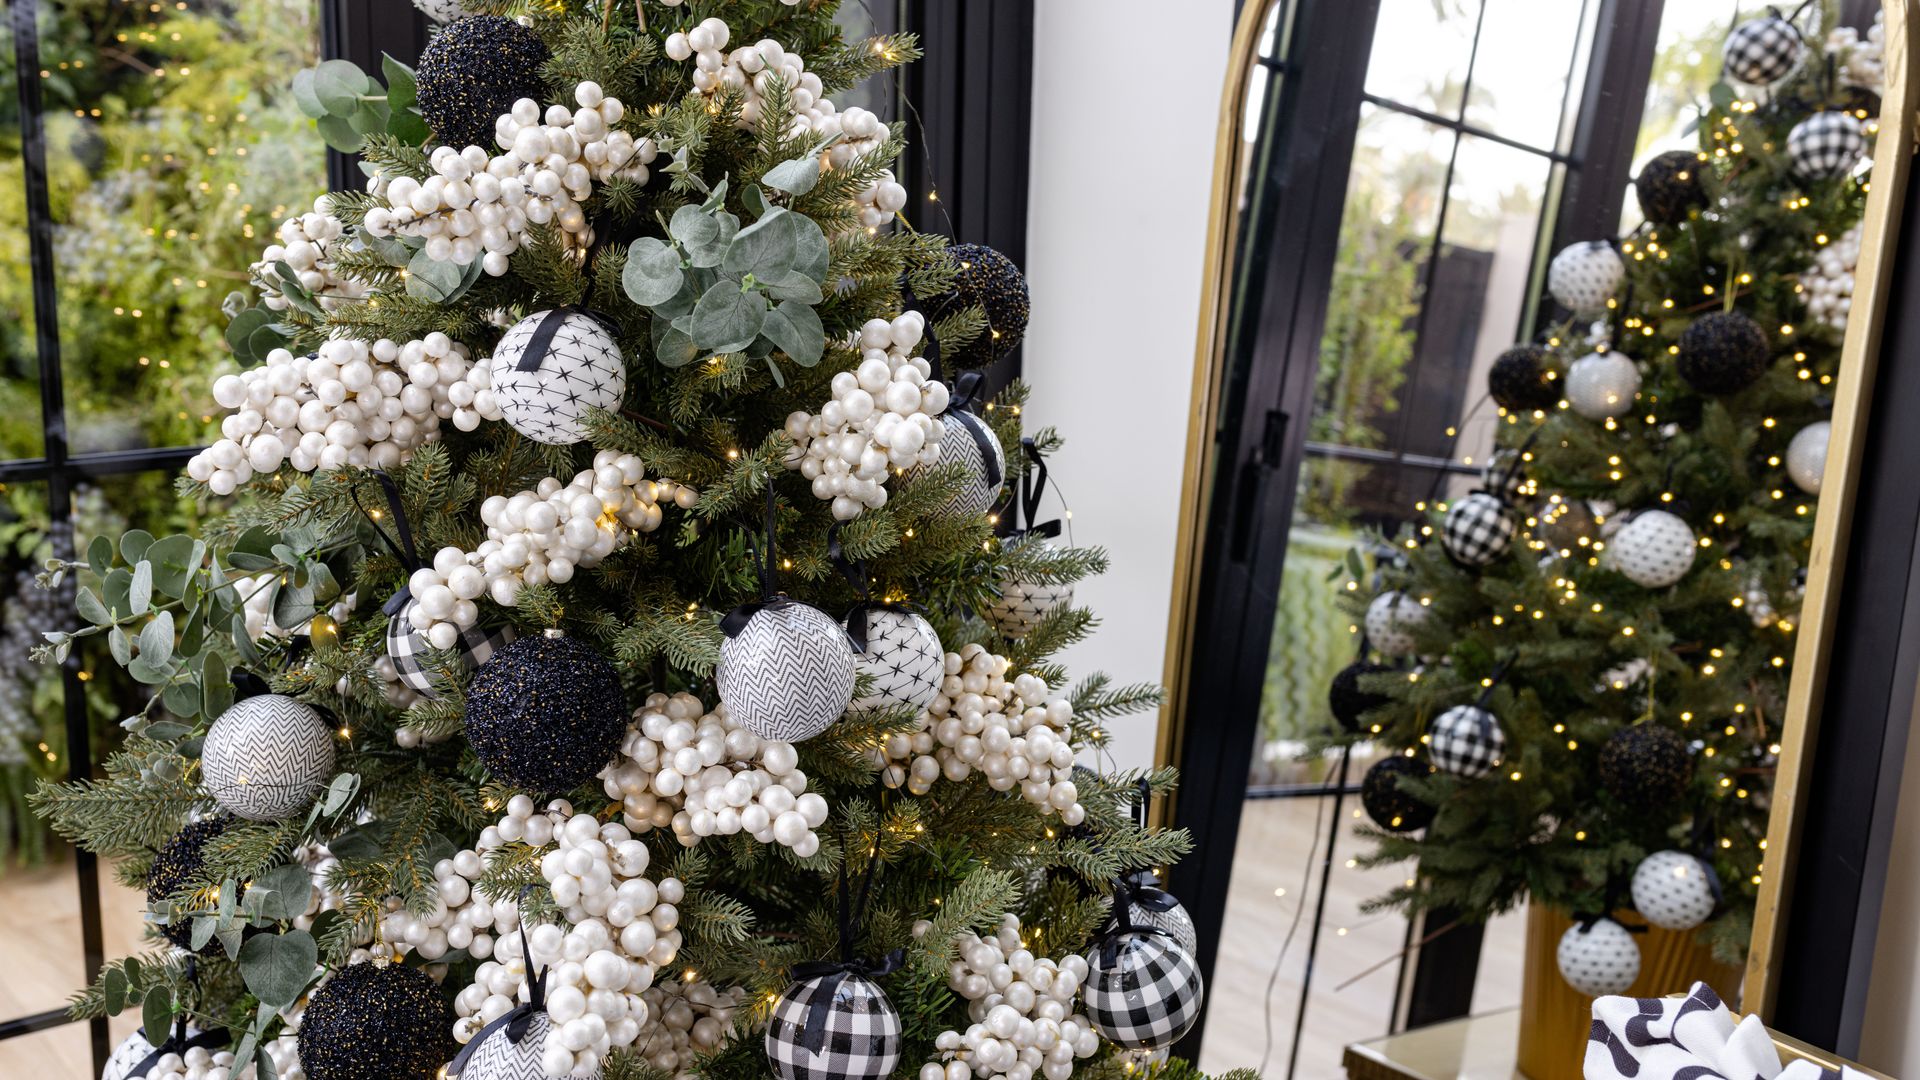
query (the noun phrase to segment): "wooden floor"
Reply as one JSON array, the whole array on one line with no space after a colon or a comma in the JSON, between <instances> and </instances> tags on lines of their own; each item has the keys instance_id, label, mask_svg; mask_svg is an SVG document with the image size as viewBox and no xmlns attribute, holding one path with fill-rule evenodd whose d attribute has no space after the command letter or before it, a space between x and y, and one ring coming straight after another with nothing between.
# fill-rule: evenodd
<instances>
[{"instance_id":1,"label":"wooden floor","mask_svg":"<svg viewBox=\"0 0 1920 1080\"><path fill-rule=\"evenodd\" d=\"M1267 1080L1285 1080L1323 852L1308 856L1315 837L1327 836L1331 800L1287 799L1247 802L1240 835L1224 938L1213 983L1201 1064L1209 1072L1262 1065ZM1363 872L1344 865L1360 848L1351 835L1353 799L1346 803L1295 1074L1299 1078L1339 1077L1342 1047L1386 1032L1406 924L1398 915L1361 915L1359 905L1390 886L1396 875L1386 870ZM83 977L79 917L72 868L64 863L41 871L5 871L0 885L0 1020L59 1008ZM91 1073L85 1025L76 1024L0 1043L0 1077L85 1077ZM1476 1013L1518 1004L1524 919L1518 914L1496 920L1488 931L1475 994ZM108 956L139 952L141 897L110 882L103 885ZM1295 915L1299 924L1269 996L1268 980ZM112 1022L116 1042L137 1025L131 1011Z\"/></svg>"}]
</instances>

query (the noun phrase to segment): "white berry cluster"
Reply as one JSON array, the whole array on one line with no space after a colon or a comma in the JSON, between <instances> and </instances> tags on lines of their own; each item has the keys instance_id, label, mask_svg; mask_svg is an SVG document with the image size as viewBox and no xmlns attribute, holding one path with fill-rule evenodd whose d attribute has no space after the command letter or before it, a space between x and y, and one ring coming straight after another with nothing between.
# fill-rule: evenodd
<instances>
[{"instance_id":1,"label":"white berry cluster","mask_svg":"<svg viewBox=\"0 0 1920 1080\"><path fill-rule=\"evenodd\" d=\"M416 602L410 610L414 626L434 648L453 648L460 630L473 625L478 617L477 599L485 594L502 606L515 606L523 586L570 581L576 570L596 566L635 533L658 529L663 517L660 502L671 500L685 509L697 502L697 492L669 481L645 479L643 463L637 456L604 450L596 454L592 468L580 471L568 484L547 476L533 490L485 499L480 511L488 536L471 554L456 547L442 547L430 565L414 572L408 586Z\"/></svg>"},{"instance_id":2,"label":"white berry cluster","mask_svg":"<svg viewBox=\"0 0 1920 1080\"><path fill-rule=\"evenodd\" d=\"M1086 959L1074 953L1059 961L1036 957L1024 946L1018 917L1008 913L993 938L967 934L958 940L958 958L949 968L949 986L969 1001L968 1012L973 1023L963 1032L949 1030L936 1037L935 1047L945 1055L945 1064L930 1062L921 1067L920 1080L1031 1080L1036 1072L1051 1080L1069 1080L1075 1059L1090 1057L1099 1050L1100 1039L1085 1016L1072 1013L1074 999L1089 972ZM915 937L923 936L931 926L923 921L915 926Z\"/></svg>"},{"instance_id":3,"label":"white berry cluster","mask_svg":"<svg viewBox=\"0 0 1920 1080\"><path fill-rule=\"evenodd\" d=\"M862 357L857 370L837 373L831 383L833 396L816 414L798 410L789 415L784 427L793 444L785 463L811 480L814 495L831 502L834 518L845 521L857 517L864 509L884 506L889 496L884 485L890 470L937 463L946 427L938 417L948 406L949 388L932 377L928 360L910 356L925 332L924 315L910 310L893 319L869 319L854 339Z\"/></svg>"},{"instance_id":4,"label":"white berry cluster","mask_svg":"<svg viewBox=\"0 0 1920 1080\"><path fill-rule=\"evenodd\" d=\"M188 475L222 496L259 475L273 474L284 464L300 472L328 471L343 466L393 468L401 464L415 447L438 440L441 420L451 418L464 430L472 430L482 417L499 418L496 405L475 399L467 381L472 363L465 348L438 331L402 345L383 338L372 343L339 337L323 343L313 356L297 357L285 349L273 349L263 366L217 378L211 390L217 404L232 411L221 421L222 438L196 455L187 464Z\"/></svg>"},{"instance_id":5,"label":"white berry cluster","mask_svg":"<svg viewBox=\"0 0 1920 1080\"><path fill-rule=\"evenodd\" d=\"M205 1047L191 1047L182 1054L170 1052L160 1057L145 1075L148 1080L226 1080L235 1075L233 1052L226 1050L211 1050Z\"/></svg>"},{"instance_id":6,"label":"white berry cluster","mask_svg":"<svg viewBox=\"0 0 1920 1080\"><path fill-rule=\"evenodd\" d=\"M1878 94L1882 92L1885 77L1884 62L1884 11L1876 11L1873 23L1863 39L1854 27L1841 26L1829 31L1826 42L1826 51L1839 57L1838 76L1842 85L1862 88Z\"/></svg>"},{"instance_id":7,"label":"white berry cluster","mask_svg":"<svg viewBox=\"0 0 1920 1080\"><path fill-rule=\"evenodd\" d=\"M311 292L324 310L333 310L343 304L361 299L366 293L365 285L353 279L334 275L332 258L334 246L343 242L344 224L332 214L329 196L323 195L315 200L312 211L284 221L277 229L277 242L265 248L260 259L251 265L250 271L255 284L261 291L263 304L271 310L285 310L291 305L280 289L278 263L284 262L295 274L301 286Z\"/></svg>"},{"instance_id":8,"label":"white berry cluster","mask_svg":"<svg viewBox=\"0 0 1920 1080\"><path fill-rule=\"evenodd\" d=\"M725 52L731 33L725 21L711 16L687 31L670 34L663 45L670 59L695 62L691 80L697 91L712 96L727 88L745 93L738 125L750 129L759 123L763 99L771 93L771 81L778 80L786 86L794 118L787 135L837 136L840 140L827 150L822 163L831 168L844 168L856 158L881 147L890 131L875 113L853 106L841 113L826 94L818 74L807 71L803 57L769 38ZM905 205L907 194L889 169L856 196L862 227L873 230L886 223Z\"/></svg>"},{"instance_id":9,"label":"white berry cluster","mask_svg":"<svg viewBox=\"0 0 1920 1080\"><path fill-rule=\"evenodd\" d=\"M709 713L698 698L684 692L669 696L655 692L636 712L617 762L600 773L606 795L623 803L625 826L640 833L670 825L681 845L692 847L705 837L745 832L761 843L780 843L804 859L816 854L821 843L814 830L826 822L830 810L821 795L807 791L807 776L797 766L798 754L791 743L764 739L730 719L723 704Z\"/></svg>"},{"instance_id":10,"label":"white berry cluster","mask_svg":"<svg viewBox=\"0 0 1920 1080\"><path fill-rule=\"evenodd\" d=\"M1075 756L1071 743L1072 706L1066 698L1052 695L1045 681L1028 672L1008 681L1009 660L971 643L957 653L946 653L944 679L916 734L894 733L877 753L885 785L924 796L939 777L961 782L978 768L995 790L1006 791L1019 787L1022 797L1046 813L1058 813L1065 825L1079 825L1086 817L1071 776Z\"/></svg>"},{"instance_id":11,"label":"white berry cluster","mask_svg":"<svg viewBox=\"0 0 1920 1080\"><path fill-rule=\"evenodd\" d=\"M735 1012L746 1004L748 994L744 987L719 989L704 981L687 982L671 978L649 988L641 995L649 1017L636 1044L640 1059L671 1080L690 1080L697 1075L694 1068L696 1057L718 1051L729 1039Z\"/></svg>"},{"instance_id":12,"label":"white berry cluster","mask_svg":"<svg viewBox=\"0 0 1920 1080\"><path fill-rule=\"evenodd\" d=\"M1799 278L1809 316L1839 330L1844 330L1850 313L1855 269L1858 261L1863 233L1863 223L1857 223L1819 251L1812 266L1802 273Z\"/></svg>"},{"instance_id":13,"label":"white berry cluster","mask_svg":"<svg viewBox=\"0 0 1920 1080\"><path fill-rule=\"evenodd\" d=\"M375 236L405 235L425 238L425 254L436 260L467 264L479 257L487 275L504 276L529 224L555 223L577 251L590 246L595 236L582 206L591 195L593 182L622 177L644 183L658 147L651 140L613 129L625 115L623 105L593 82L582 82L574 89L578 109L555 103L542 112L538 102L525 97L496 119L495 137L505 152L493 156L480 146L435 148L429 160L434 174L419 182L408 176L376 177L370 187L390 204L367 211L365 228Z\"/></svg>"},{"instance_id":14,"label":"white berry cluster","mask_svg":"<svg viewBox=\"0 0 1920 1080\"><path fill-rule=\"evenodd\" d=\"M557 845L542 857L540 870L567 925L545 924L505 932L494 942L492 957L476 969L475 982L457 995L455 1037L463 1043L529 995L526 956L547 973L546 1010L553 1025L542 1052L541 1064L549 1076L594 1074L611 1048L633 1045L646 1027L650 1010L641 995L652 986L657 967L673 962L681 943L677 906L685 897L681 881L670 877L656 883L644 876L651 853L623 824L599 822L592 814L574 814L563 799L537 814L530 799L516 795L500 823L482 832L481 846L509 841L515 832L528 841L545 831Z\"/></svg>"}]
</instances>

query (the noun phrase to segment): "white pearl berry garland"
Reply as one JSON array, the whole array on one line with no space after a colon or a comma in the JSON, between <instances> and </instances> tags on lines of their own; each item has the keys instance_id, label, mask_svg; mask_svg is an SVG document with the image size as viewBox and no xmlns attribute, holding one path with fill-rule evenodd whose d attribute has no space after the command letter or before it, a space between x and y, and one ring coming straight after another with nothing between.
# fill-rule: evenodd
<instances>
[{"instance_id":1,"label":"white pearl berry garland","mask_svg":"<svg viewBox=\"0 0 1920 1080\"><path fill-rule=\"evenodd\" d=\"M961 782L978 768L995 790L1006 791L1018 787L1023 797L1046 814L1057 813L1069 827L1083 822L1086 814L1071 776L1074 758L1071 736L1072 706L1066 698L1052 695L1045 681L1028 672L1008 681L1009 660L971 643L957 653L947 653L940 693L928 708L918 733L893 733L875 755L882 767L882 781L890 788L906 787L911 794L924 796L939 777Z\"/></svg>"},{"instance_id":2,"label":"white pearl berry garland","mask_svg":"<svg viewBox=\"0 0 1920 1080\"><path fill-rule=\"evenodd\" d=\"M345 232L345 225L332 214L330 197L323 195L315 199L312 211L284 221L276 231L278 242L265 247L260 259L249 267L252 279L261 292L263 304L271 310L283 311L291 307L281 288L278 264L284 262L294 272L299 284L313 295L323 310L330 310L363 297L367 290L363 283L333 273L333 249Z\"/></svg>"},{"instance_id":3,"label":"white pearl berry garland","mask_svg":"<svg viewBox=\"0 0 1920 1080\"><path fill-rule=\"evenodd\" d=\"M423 339L400 344L384 339L370 343L349 339L327 340L313 356L297 357L285 349L273 349L263 366L217 378L211 387L215 402L232 412L222 420L222 438L191 458L186 473L219 495L229 494L258 474L274 474L283 464L301 472L329 471L343 466L397 468L416 447L438 440L441 420L450 418L469 431L489 409L497 419L497 407L465 390L472 365L465 347L436 331ZM471 413L470 425L456 414Z\"/></svg>"},{"instance_id":4,"label":"white pearl berry garland","mask_svg":"<svg viewBox=\"0 0 1920 1080\"><path fill-rule=\"evenodd\" d=\"M704 981L687 982L671 979L655 984L641 995L650 1016L635 1044L642 1061L672 1080L690 1080L697 1075L694 1068L697 1057L715 1052L730 1040L735 1012L745 1005L748 995L745 987L716 988Z\"/></svg>"},{"instance_id":5,"label":"white pearl berry garland","mask_svg":"<svg viewBox=\"0 0 1920 1080\"><path fill-rule=\"evenodd\" d=\"M1844 330L1850 312L1854 280L1863 234L1863 223L1857 223L1820 251L1812 264L1799 278L1809 316L1839 330Z\"/></svg>"},{"instance_id":6,"label":"white pearl berry garland","mask_svg":"<svg viewBox=\"0 0 1920 1080\"><path fill-rule=\"evenodd\" d=\"M227 1050L212 1051L205 1047L190 1047L184 1054L168 1053L160 1057L145 1074L146 1080L227 1080L234 1075L234 1054Z\"/></svg>"},{"instance_id":7,"label":"white pearl berry garland","mask_svg":"<svg viewBox=\"0 0 1920 1080\"><path fill-rule=\"evenodd\" d=\"M459 632L478 621L477 599L485 594L502 606L515 606L523 586L570 581L576 570L595 567L636 532L651 532L662 524L661 502L671 500L685 509L697 502L697 492L669 481L645 479L643 462L636 456L607 450L596 453L592 468L583 470L565 485L556 477L545 477L534 490L485 499L479 511L489 537L472 553L446 546L435 554L432 565L415 571L408 584L415 603L409 613L415 627L434 648L453 648Z\"/></svg>"},{"instance_id":8,"label":"white pearl berry garland","mask_svg":"<svg viewBox=\"0 0 1920 1080\"><path fill-rule=\"evenodd\" d=\"M555 103L542 112L538 102L525 97L496 119L495 136L504 153L492 156L481 146L435 148L429 160L435 173L421 182L405 176L375 178L370 188L390 205L369 210L364 223L374 236L408 235L425 238L425 254L436 260L467 264L478 258L489 276L504 276L529 224L555 223L577 251L590 246L595 236L582 206L592 194L592 183L620 177L644 183L658 147L651 140L613 129L626 114L619 99L605 96L598 83L582 82L575 89L576 110Z\"/></svg>"},{"instance_id":9,"label":"white pearl berry garland","mask_svg":"<svg viewBox=\"0 0 1920 1080\"><path fill-rule=\"evenodd\" d=\"M722 705L709 712L698 698L684 692L670 696L655 693L635 713L618 762L599 774L608 797L623 802L625 826L639 833L670 826L681 844L690 848L707 836L747 833L760 843L780 843L803 859L818 853L820 842L815 830L829 817L829 806L819 794L807 791L807 777L797 766L798 754L790 742L763 739L730 719Z\"/></svg>"},{"instance_id":10,"label":"white pearl berry garland","mask_svg":"<svg viewBox=\"0 0 1920 1080\"><path fill-rule=\"evenodd\" d=\"M1076 954L1057 961L1036 957L1024 946L1018 916L1007 914L993 938L968 934L958 939L958 958L949 968L949 986L967 1000L971 1024L965 1032L947 1031L936 1037L935 1046L946 1058L946 1063L930 1062L921 1067L920 1080L1029 1080L1037 1071L1050 1080L1069 1080L1075 1059L1090 1057L1099 1050L1100 1040L1086 1017L1072 1012L1074 999L1089 972L1086 958ZM923 936L931 925L924 921L915 925L915 937Z\"/></svg>"},{"instance_id":11,"label":"white pearl berry garland","mask_svg":"<svg viewBox=\"0 0 1920 1080\"><path fill-rule=\"evenodd\" d=\"M1839 81L1846 86L1862 88L1877 94L1883 91L1885 78L1884 61L1884 11L1876 11L1873 22L1863 39L1854 27L1842 26L1829 31L1826 41L1826 51L1841 58L1838 71Z\"/></svg>"},{"instance_id":12,"label":"white pearl berry garland","mask_svg":"<svg viewBox=\"0 0 1920 1080\"><path fill-rule=\"evenodd\" d=\"M937 463L946 426L938 417L946 408L950 392L944 384L931 378L930 362L909 356L924 334L925 318L912 310L892 319L869 320L856 335L862 358L857 370L835 374L831 384L834 397L815 414L797 410L786 419L785 430L794 445L784 460L811 481L814 495L830 502L836 520L852 520L864 509L884 506L889 495L883 485L890 471Z\"/></svg>"}]
</instances>

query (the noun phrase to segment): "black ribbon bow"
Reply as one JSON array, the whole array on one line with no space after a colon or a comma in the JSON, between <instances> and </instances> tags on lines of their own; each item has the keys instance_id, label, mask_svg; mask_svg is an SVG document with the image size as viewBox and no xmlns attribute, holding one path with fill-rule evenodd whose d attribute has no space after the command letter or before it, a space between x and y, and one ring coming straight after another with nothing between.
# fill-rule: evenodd
<instances>
[{"instance_id":1,"label":"black ribbon bow","mask_svg":"<svg viewBox=\"0 0 1920 1080\"><path fill-rule=\"evenodd\" d=\"M153 1051L130 1069L125 1075L128 1080L141 1080L166 1054L173 1053L183 1056L190 1048L211 1048L227 1045L230 1033L223 1029L206 1030L190 1036L187 1032L187 1021L183 1013L165 1040L156 1046Z\"/></svg>"},{"instance_id":2,"label":"black ribbon bow","mask_svg":"<svg viewBox=\"0 0 1920 1080\"><path fill-rule=\"evenodd\" d=\"M399 562L407 577L425 565L419 556L398 486L391 476L383 470L373 470L372 474L380 484L392 518L397 539L379 525L377 519L360 504L356 489L350 487L350 493L356 505L370 526ZM397 616L411 600L409 583L403 580L402 586L383 604L383 612L390 616Z\"/></svg>"},{"instance_id":3,"label":"black ribbon bow","mask_svg":"<svg viewBox=\"0 0 1920 1080\"><path fill-rule=\"evenodd\" d=\"M1059 518L1040 523L1035 520L1048 478L1048 470L1043 456L1032 437L1022 437L1021 444L1023 453L1031 465L1021 479L1021 490L1015 505L1014 534L1030 534L1057 538L1063 530ZM1023 516L1026 523L1026 528L1018 528Z\"/></svg>"},{"instance_id":4,"label":"black ribbon bow","mask_svg":"<svg viewBox=\"0 0 1920 1080\"><path fill-rule=\"evenodd\" d=\"M508 1041L517 1046L526 1038L537 1015L545 1012L545 983L549 969L541 969L536 974L523 920L520 927L529 989L529 1000L518 1004L510 1011L484 1026L459 1052L447 1068L446 1075L455 1078L460 1076L470 1058L491 1035L504 1028ZM531 886L522 888L523 899Z\"/></svg>"},{"instance_id":5,"label":"black ribbon bow","mask_svg":"<svg viewBox=\"0 0 1920 1080\"><path fill-rule=\"evenodd\" d=\"M984 464L986 481L990 489L997 490L1004 479L999 457L991 435L984 422L973 410L984 381L981 372L969 371L960 375L954 382L943 418L948 419L947 428L962 428L976 445Z\"/></svg>"},{"instance_id":6,"label":"black ribbon bow","mask_svg":"<svg viewBox=\"0 0 1920 1080\"><path fill-rule=\"evenodd\" d=\"M760 599L737 606L721 619L721 628L728 638L735 637L746 628L754 616L761 611L788 606L798 603L777 590L776 545L776 502L773 484L770 477L765 486L764 537L750 549L762 587Z\"/></svg>"},{"instance_id":7,"label":"black ribbon bow","mask_svg":"<svg viewBox=\"0 0 1920 1080\"><path fill-rule=\"evenodd\" d=\"M870 897L878 859L870 856L863 876L857 914L850 898L843 857L837 876L839 936L838 940L839 956L837 960L808 961L794 965L790 972L796 983L821 978L820 993L812 995L798 1043L811 1053L820 1054L825 1047L826 1027L841 984L850 976L877 979L900 969L904 959L904 949L896 948L875 961L854 956L853 950L859 925L864 919Z\"/></svg>"},{"instance_id":8,"label":"black ribbon bow","mask_svg":"<svg viewBox=\"0 0 1920 1080\"><path fill-rule=\"evenodd\" d=\"M547 356L554 338L569 316L580 315L599 323L611 337L618 337L618 325L605 314L577 305L562 305L549 310L537 325L515 365L517 371L534 371L539 369Z\"/></svg>"},{"instance_id":9,"label":"black ribbon bow","mask_svg":"<svg viewBox=\"0 0 1920 1080\"><path fill-rule=\"evenodd\" d=\"M1598 913L1574 911L1573 916L1574 923L1584 932L1589 932L1599 921L1610 918L1610 913L1618 909L1621 903L1622 886L1619 877L1609 877L1604 892L1602 910ZM1618 923L1629 933L1643 934L1648 932L1648 927Z\"/></svg>"},{"instance_id":10,"label":"black ribbon bow","mask_svg":"<svg viewBox=\"0 0 1920 1080\"><path fill-rule=\"evenodd\" d=\"M915 609L904 603L875 600L869 596L869 587L865 561L848 558L840 541L841 522L835 522L828 530L828 560L843 574L862 597L849 611L844 624L849 638L857 653L865 654L870 635L870 616L873 611L883 610L906 614L913 614Z\"/></svg>"}]
</instances>

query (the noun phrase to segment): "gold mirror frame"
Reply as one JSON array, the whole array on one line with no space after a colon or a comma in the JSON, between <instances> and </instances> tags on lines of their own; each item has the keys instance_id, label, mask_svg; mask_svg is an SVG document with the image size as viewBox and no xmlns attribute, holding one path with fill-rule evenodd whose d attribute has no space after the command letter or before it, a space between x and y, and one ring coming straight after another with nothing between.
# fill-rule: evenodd
<instances>
[{"instance_id":1,"label":"gold mirror frame","mask_svg":"<svg viewBox=\"0 0 1920 1080\"><path fill-rule=\"evenodd\" d=\"M1822 490L1833 494L1819 500L1768 827L1768 855L1757 899L1744 984L1743 1009L1769 1019L1778 989L1773 965L1786 927L1786 913L1804 810L1799 797L1808 777L1834 636L1833 619L1845 569L1834 558L1847 547L1888 293L1902 201L1915 148L1915 119L1920 97L1911 60L1920 23L1920 0L1885 0L1884 91L1850 317L1843 341ZM1157 733L1156 762L1177 767L1201 576L1205 513L1213 484L1212 435L1216 420L1247 156L1244 149L1248 80L1266 21L1286 0L1269 0L1243 8L1233 39L1220 107L1201 302L1181 493L1163 684L1167 691ZM1171 805L1161 805L1157 815L1170 817Z\"/></svg>"}]
</instances>

